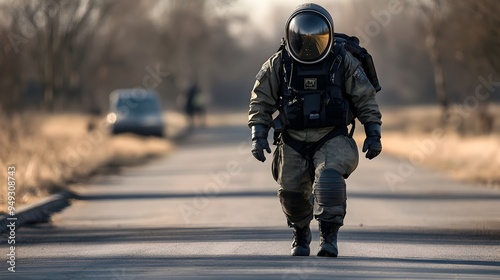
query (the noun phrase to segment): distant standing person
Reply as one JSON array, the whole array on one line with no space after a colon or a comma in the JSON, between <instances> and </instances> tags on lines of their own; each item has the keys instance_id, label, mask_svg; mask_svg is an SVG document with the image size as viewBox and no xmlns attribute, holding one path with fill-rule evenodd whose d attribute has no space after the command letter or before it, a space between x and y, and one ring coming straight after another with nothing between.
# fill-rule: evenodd
<instances>
[{"instance_id":1,"label":"distant standing person","mask_svg":"<svg viewBox=\"0 0 500 280\"><path fill-rule=\"evenodd\" d=\"M196 124L196 119L198 119L200 127L205 125L205 106L202 98L197 84L193 83L187 92L187 97L185 110L187 115L189 119L189 127L194 128Z\"/></svg>"}]
</instances>

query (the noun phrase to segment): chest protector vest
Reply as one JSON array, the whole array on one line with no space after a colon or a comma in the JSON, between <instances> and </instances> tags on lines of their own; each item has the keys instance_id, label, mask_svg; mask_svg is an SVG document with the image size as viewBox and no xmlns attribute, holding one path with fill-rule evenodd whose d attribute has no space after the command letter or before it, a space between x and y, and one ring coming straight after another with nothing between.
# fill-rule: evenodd
<instances>
[{"instance_id":1,"label":"chest protector vest","mask_svg":"<svg viewBox=\"0 0 500 280\"><path fill-rule=\"evenodd\" d=\"M336 45L333 50L327 58L320 62L315 64L303 64L292 60L284 48L282 50L283 70L282 93L282 106L281 110L285 117L286 121L286 127L295 130L300 130L310 128L319 128L337 126L346 126L351 123L354 117L350 109L350 100L348 100L345 88L345 71L343 61L345 54L345 50L342 45Z\"/></svg>"}]
</instances>

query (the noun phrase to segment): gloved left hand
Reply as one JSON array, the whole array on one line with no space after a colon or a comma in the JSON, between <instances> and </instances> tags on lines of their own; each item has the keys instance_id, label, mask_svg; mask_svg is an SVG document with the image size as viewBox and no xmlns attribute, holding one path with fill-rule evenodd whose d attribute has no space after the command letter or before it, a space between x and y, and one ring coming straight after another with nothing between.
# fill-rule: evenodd
<instances>
[{"instance_id":1,"label":"gloved left hand","mask_svg":"<svg viewBox=\"0 0 500 280\"><path fill-rule=\"evenodd\" d=\"M364 125L365 129L366 138L364 142L363 149L362 148L363 153L366 152L366 158L370 159L370 160L374 158L380 154L382 150L381 137L381 131L380 124L372 122L369 122Z\"/></svg>"},{"instance_id":2,"label":"gloved left hand","mask_svg":"<svg viewBox=\"0 0 500 280\"><path fill-rule=\"evenodd\" d=\"M265 162L266 158L264 152L265 149L268 153L272 153L268 143L267 139L269 128L263 125L258 124L253 126L252 127L252 153L254 157L258 160L262 162Z\"/></svg>"}]
</instances>

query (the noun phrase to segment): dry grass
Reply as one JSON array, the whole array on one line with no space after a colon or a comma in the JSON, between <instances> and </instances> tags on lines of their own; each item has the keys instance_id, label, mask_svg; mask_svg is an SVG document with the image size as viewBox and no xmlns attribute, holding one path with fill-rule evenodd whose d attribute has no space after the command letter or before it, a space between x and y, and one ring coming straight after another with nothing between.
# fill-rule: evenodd
<instances>
[{"instance_id":1,"label":"dry grass","mask_svg":"<svg viewBox=\"0 0 500 280\"><path fill-rule=\"evenodd\" d=\"M15 176L17 184L16 193L16 202L17 206L34 201L55 191L67 188L68 184L84 181L94 174L106 172L110 166L128 165L140 163L147 159L163 155L172 150L173 146L167 139L142 137L133 135L110 136L107 132L104 121L81 115L55 115L23 114L8 118L0 117L0 126L3 132L0 136L0 182L7 182L7 166L15 165L17 172ZM175 133L185 125L183 119L176 114L168 114L167 121L169 134ZM4 205L6 201L7 187L0 189L0 200ZM94 130L88 131L89 122L96 124ZM0 212L6 208L2 205Z\"/></svg>"},{"instance_id":2,"label":"dry grass","mask_svg":"<svg viewBox=\"0 0 500 280\"><path fill-rule=\"evenodd\" d=\"M383 144L384 152L402 157L416 165L420 165L445 172L456 179L474 182L478 182L492 186L500 186L500 149L500 122L496 123L492 134L485 136L473 136L475 133L464 133L468 136L458 135L455 129L439 129L440 110L436 107L416 107L399 110L384 110ZM460 129L466 128L472 131L477 127L471 115L463 114ZM500 106L493 106L490 110L494 115L496 121L500 118Z\"/></svg>"},{"instance_id":3,"label":"dry grass","mask_svg":"<svg viewBox=\"0 0 500 280\"><path fill-rule=\"evenodd\" d=\"M27 203L32 202L55 191L65 189L71 183L84 181L94 174L107 172L108 167L141 163L146 159L166 154L173 149L173 145L165 139L141 137L132 135L109 136L100 120L81 115L55 115L23 114L8 118L0 116L0 127L3 132L0 136L0 180L2 187L0 191L0 212L5 209L6 196L7 169L8 165L15 165L17 170L15 177L17 182L16 201L18 206ZM460 136L449 130L441 130L443 137L433 137L433 133L438 132L440 112L437 107L416 107L397 110L384 110L383 142L384 152L404 158L416 164L446 172L454 178L500 186L500 122L496 123L493 134L488 136ZM187 125L185 119L181 114L169 113L166 117L169 135L175 134ZM237 125L244 124L246 120L238 114L209 117L209 123L222 123L228 125ZM363 129L358 128L356 135L358 143L362 143L364 136ZM492 111L496 113L495 120L500 119L500 106L495 106ZM93 131L88 132L88 124L90 120L97 124Z\"/></svg>"}]
</instances>

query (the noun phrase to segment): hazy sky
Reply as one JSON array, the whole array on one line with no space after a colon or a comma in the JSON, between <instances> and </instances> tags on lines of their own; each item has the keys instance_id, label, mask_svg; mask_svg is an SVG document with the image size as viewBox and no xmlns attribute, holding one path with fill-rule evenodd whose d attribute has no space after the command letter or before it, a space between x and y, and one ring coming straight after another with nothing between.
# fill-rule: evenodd
<instances>
[{"instance_id":1,"label":"hazy sky","mask_svg":"<svg viewBox=\"0 0 500 280\"><path fill-rule=\"evenodd\" d=\"M254 39L258 36L265 40L278 40L283 36L285 23L291 13L298 5L312 2L301 0L269 0L265 1L245 0L238 0L225 2L220 0L211 0L206 3L206 9L209 14L213 13L217 17L235 17L244 18L248 21L230 20L231 24L229 27L231 34L238 38L240 43L244 46L249 47L256 43ZM320 5L328 9L333 16L336 24L340 22L345 9L349 6L344 4L350 0L318 0L313 2ZM157 6L152 12L152 16L160 18L163 16L162 11L169 2L165 0L159 1Z\"/></svg>"},{"instance_id":2,"label":"hazy sky","mask_svg":"<svg viewBox=\"0 0 500 280\"><path fill-rule=\"evenodd\" d=\"M290 14L298 5L311 1L289 0L255 1L254 0L239 0L224 8L219 12L240 15L247 17L249 21L248 23L234 24L230 27L230 31L241 38L243 44L248 45L252 43L252 39L256 33L264 37L264 39L275 39L279 40L283 35L284 31L284 25ZM336 21L342 16L338 8L347 1L340 0L332 1L322 0L314 2L328 9Z\"/></svg>"}]
</instances>

